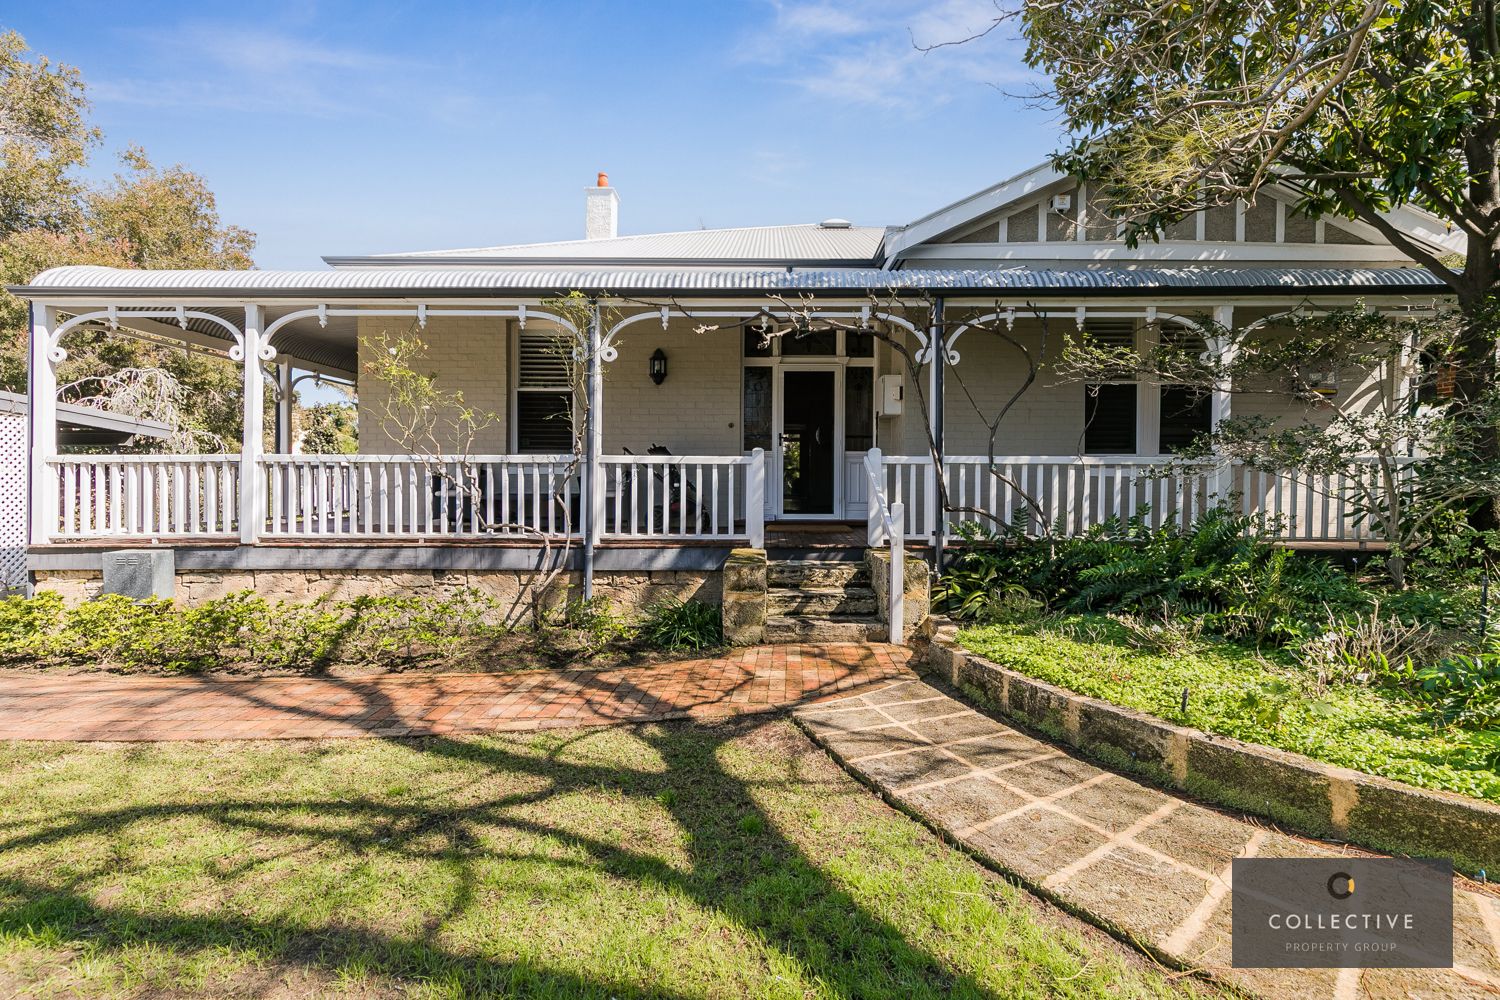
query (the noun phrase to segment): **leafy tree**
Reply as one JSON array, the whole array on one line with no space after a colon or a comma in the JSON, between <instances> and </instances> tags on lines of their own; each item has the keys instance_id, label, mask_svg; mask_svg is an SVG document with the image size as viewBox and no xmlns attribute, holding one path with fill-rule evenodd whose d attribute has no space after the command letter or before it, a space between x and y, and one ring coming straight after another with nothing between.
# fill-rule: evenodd
<instances>
[{"instance_id":1,"label":"leafy tree","mask_svg":"<svg viewBox=\"0 0 1500 1000\"><path fill-rule=\"evenodd\" d=\"M0 237L31 228L66 232L79 224L81 188L71 173L85 163L89 149L100 141L100 132L87 123L87 102L82 78L76 68L53 64L43 56L33 61L26 59L28 48L18 32L0 32Z\"/></svg>"},{"instance_id":2,"label":"leafy tree","mask_svg":"<svg viewBox=\"0 0 1500 1000\"><path fill-rule=\"evenodd\" d=\"M299 438L301 451L306 454L355 454L358 450L357 416L354 404L347 402L319 403L296 411L300 428Z\"/></svg>"},{"instance_id":3,"label":"leafy tree","mask_svg":"<svg viewBox=\"0 0 1500 1000\"><path fill-rule=\"evenodd\" d=\"M1253 199L1264 185L1275 181L1298 190L1305 211L1340 215L1366 222L1452 288L1468 324L1461 339L1455 386L1458 399L1482 398L1495 378L1495 341L1487 306L1500 276L1500 6L1471 0L1233 0L1210 3L1163 3L1158 0L1030 0L999 15L989 29L1016 18L1027 43L1026 61L1052 80L1046 97L1060 108L1074 143L1055 158L1061 168L1091 181L1127 226L1127 239L1157 238L1169 224L1200 207ZM1390 223L1381 212L1408 203L1428 209L1466 237L1466 255L1446 260Z\"/></svg>"},{"instance_id":4,"label":"leafy tree","mask_svg":"<svg viewBox=\"0 0 1500 1000\"><path fill-rule=\"evenodd\" d=\"M160 169L136 146L121 154L122 171L105 185L90 188L76 176L102 137L88 122L86 91L79 70L38 57L30 60L24 40L15 32L0 33L0 284L23 284L45 269L68 264L153 268L251 268L254 233L222 222L207 182L181 165ZM79 329L65 340L69 356L58 372L70 399L84 399L108 409L118 402L131 410L144 401L178 398L172 393L138 391L144 385L172 384L181 388L181 404L153 414L172 419L180 441L219 441L230 447L240 439L239 370L232 362L175 346ZM23 301L0 290L0 388L24 392L27 380L28 309ZM112 376L122 371L136 371L138 378L121 380ZM128 395L117 400L108 394L116 389Z\"/></svg>"}]
</instances>

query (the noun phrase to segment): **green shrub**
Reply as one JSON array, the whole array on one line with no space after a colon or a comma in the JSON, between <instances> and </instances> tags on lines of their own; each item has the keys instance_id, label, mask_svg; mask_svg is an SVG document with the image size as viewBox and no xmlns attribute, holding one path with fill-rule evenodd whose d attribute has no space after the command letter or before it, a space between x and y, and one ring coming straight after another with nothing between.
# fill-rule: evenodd
<instances>
[{"instance_id":1,"label":"green shrub","mask_svg":"<svg viewBox=\"0 0 1500 1000\"><path fill-rule=\"evenodd\" d=\"M1447 657L1436 664L1414 672L1410 681L1418 696L1430 704L1438 721L1461 728L1472 729L1500 729L1500 654L1493 653Z\"/></svg>"},{"instance_id":2,"label":"green shrub","mask_svg":"<svg viewBox=\"0 0 1500 1000\"><path fill-rule=\"evenodd\" d=\"M55 656L64 624L66 609L61 595L50 591L42 591L32 598L9 597L0 600L0 661L24 660Z\"/></svg>"},{"instance_id":3,"label":"green shrub","mask_svg":"<svg viewBox=\"0 0 1500 1000\"><path fill-rule=\"evenodd\" d=\"M609 598L600 596L586 600L574 599L565 601L544 618L544 624L551 628L567 630L580 637L585 651L591 651L601 649L614 642L632 637L633 630L629 622L615 611L613 603Z\"/></svg>"},{"instance_id":4,"label":"green shrub","mask_svg":"<svg viewBox=\"0 0 1500 1000\"><path fill-rule=\"evenodd\" d=\"M505 632L497 603L477 591L463 590L443 599L396 596L359 598L351 601L279 602L272 604L252 592L240 592L195 606L180 606L168 600L136 601L112 594L68 608L57 593L45 591L30 599L16 597L0 600L0 661L95 663L131 669L153 668L174 671L199 671L246 661L274 668L320 668L336 662L384 664L455 652L464 646Z\"/></svg>"},{"instance_id":5,"label":"green shrub","mask_svg":"<svg viewBox=\"0 0 1500 1000\"><path fill-rule=\"evenodd\" d=\"M1270 544L1259 522L1223 509L1210 509L1185 530L1173 522L1153 529L1142 511L1125 522L1113 518L1080 536L1049 542L1043 539L1004 540L968 530L969 540L979 543L955 560L938 585L939 607L968 620L992 620L990 612L1017 607L1016 587L1054 611L1081 612L1101 610L1165 618L1163 610L1202 617L1205 627L1226 635L1285 644L1315 635L1329 608L1353 612L1367 608L1371 598L1346 574L1320 559Z\"/></svg>"},{"instance_id":6,"label":"green shrub","mask_svg":"<svg viewBox=\"0 0 1500 1000\"><path fill-rule=\"evenodd\" d=\"M672 651L705 649L721 645L723 640L721 611L719 607L694 600L683 601L673 598L649 606L638 632L642 641L653 648Z\"/></svg>"}]
</instances>

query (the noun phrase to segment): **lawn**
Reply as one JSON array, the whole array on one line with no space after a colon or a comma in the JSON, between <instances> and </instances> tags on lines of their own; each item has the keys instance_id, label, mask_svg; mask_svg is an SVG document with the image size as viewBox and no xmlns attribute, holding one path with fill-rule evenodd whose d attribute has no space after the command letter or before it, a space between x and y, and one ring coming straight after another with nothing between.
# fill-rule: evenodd
<instances>
[{"instance_id":1,"label":"lawn","mask_svg":"<svg viewBox=\"0 0 1500 1000\"><path fill-rule=\"evenodd\" d=\"M1417 704L1371 687L1348 684L1321 686L1284 654L1264 654L1228 641L1203 638L1166 653L1133 647L1121 625L1104 616L1068 616L1021 624L979 626L960 630L959 642L968 649L1021 672L1083 694L1209 732L1299 753L1324 762L1427 787L1500 802L1500 776L1493 763L1500 742L1481 732L1434 726L1430 713ZM1186 713L1181 710L1184 688L1188 694Z\"/></svg>"},{"instance_id":2,"label":"lawn","mask_svg":"<svg viewBox=\"0 0 1500 1000\"><path fill-rule=\"evenodd\" d=\"M786 720L747 719L725 727L667 725L459 739L149 745L3 744L0 754L0 994L50 995L515 995L561 997L1143 997L1206 993L990 874L852 781Z\"/></svg>"}]
</instances>

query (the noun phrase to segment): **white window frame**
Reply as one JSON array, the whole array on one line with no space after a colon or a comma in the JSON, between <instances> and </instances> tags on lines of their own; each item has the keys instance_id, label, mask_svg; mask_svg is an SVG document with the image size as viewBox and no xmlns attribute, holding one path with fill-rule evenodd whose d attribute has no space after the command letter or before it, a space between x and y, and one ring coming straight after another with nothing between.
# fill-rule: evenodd
<instances>
[{"instance_id":1,"label":"white window frame","mask_svg":"<svg viewBox=\"0 0 1500 1000\"><path fill-rule=\"evenodd\" d=\"M507 320L507 337L509 357L508 430L507 437L510 454L521 454L519 447L519 398L522 393L531 392L558 393L565 389L553 387L521 387L520 382L520 343L522 332L518 322ZM559 338L571 338L571 334L552 323L539 320L531 320L525 333L555 332ZM566 389L572 396L571 427L576 430L581 416L579 399L575 387L569 385Z\"/></svg>"}]
</instances>

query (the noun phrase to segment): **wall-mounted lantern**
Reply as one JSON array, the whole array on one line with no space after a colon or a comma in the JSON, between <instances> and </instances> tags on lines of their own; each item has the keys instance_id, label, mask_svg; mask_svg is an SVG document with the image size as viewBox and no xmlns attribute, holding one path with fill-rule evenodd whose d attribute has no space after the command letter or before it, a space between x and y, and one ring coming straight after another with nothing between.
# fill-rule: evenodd
<instances>
[{"instance_id":1,"label":"wall-mounted lantern","mask_svg":"<svg viewBox=\"0 0 1500 1000\"><path fill-rule=\"evenodd\" d=\"M662 349L657 348L649 358L649 376L656 385L662 384L667 376L667 356Z\"/></svg>"}]
</instances>

